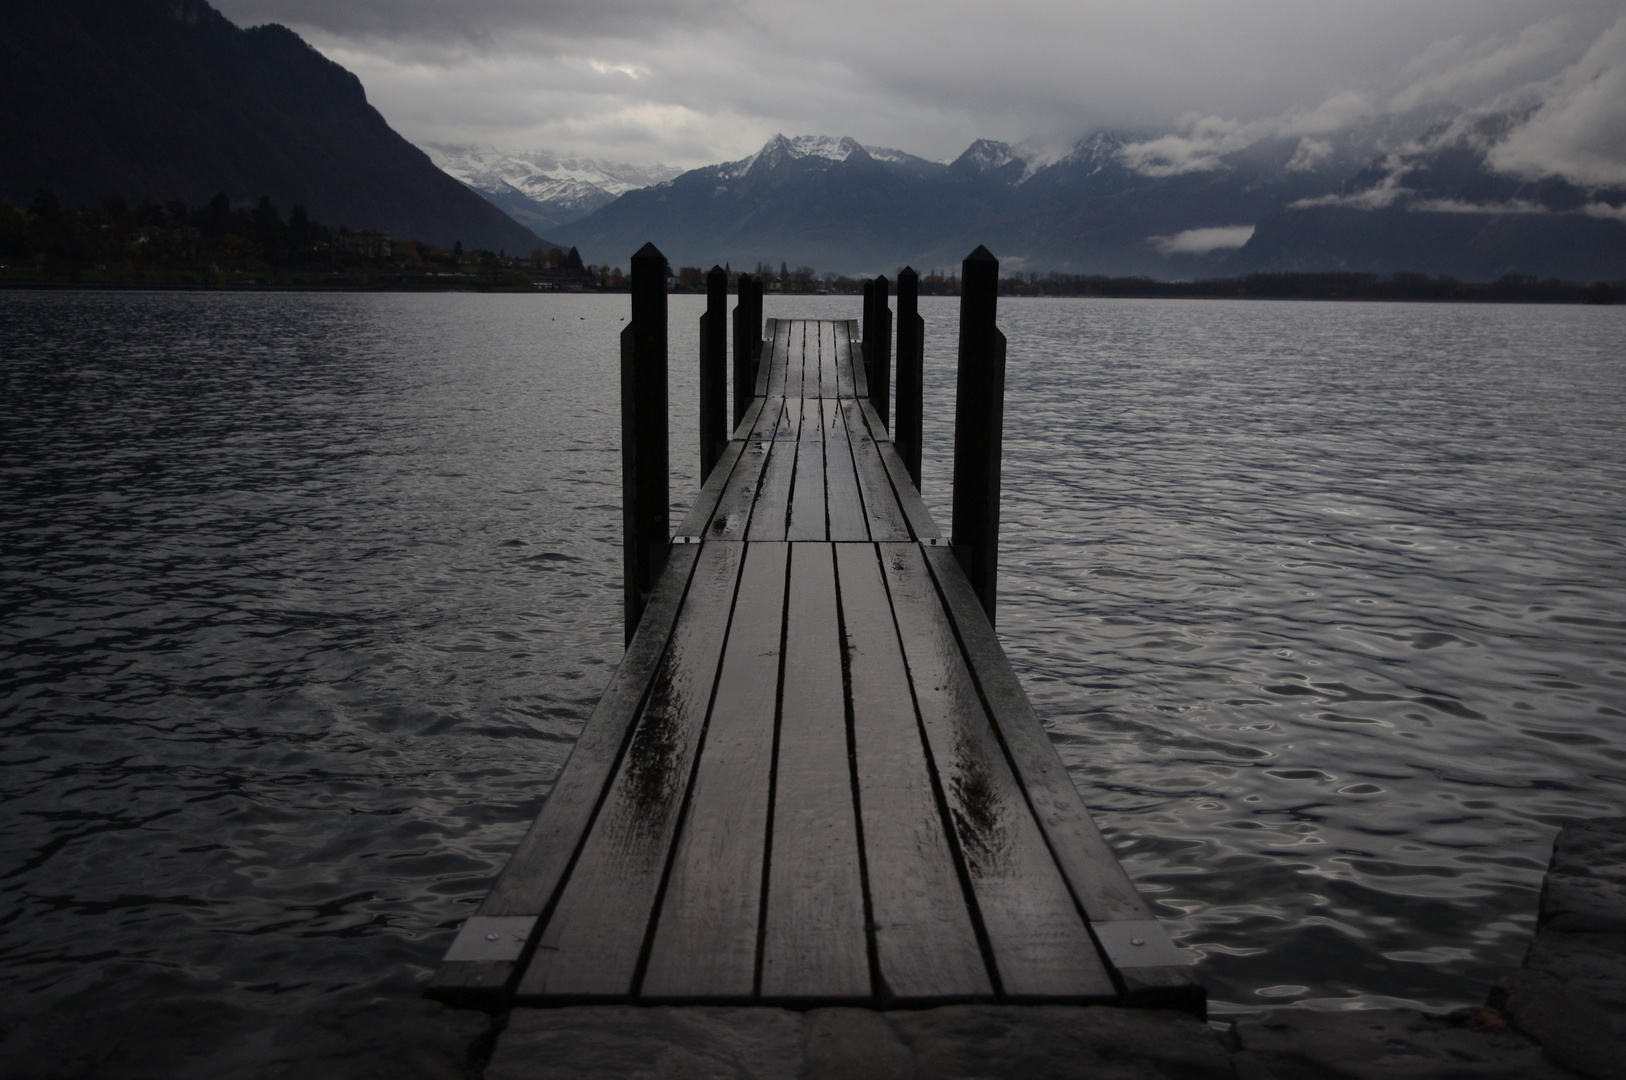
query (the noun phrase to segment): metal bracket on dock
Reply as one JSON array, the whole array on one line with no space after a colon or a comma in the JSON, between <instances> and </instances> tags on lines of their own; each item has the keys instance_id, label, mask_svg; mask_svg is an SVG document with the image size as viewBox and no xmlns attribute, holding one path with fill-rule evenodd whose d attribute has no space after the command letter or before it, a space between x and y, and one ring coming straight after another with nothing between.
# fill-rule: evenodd
<instances>
[{"instance_id":1,"label":"metal bracket on dock","mask_svg":"<svg viewBox=\"0 0 1626 1080\"><path fill-rule=\"evenodd\" d=\"M1158 920L1092 921L1091 926L1104 952L1114 967L1119 969L1152 967L1185 966L1190 962L1168 936Z\"/></svg>"},{"instance_id":2,"label":"metal bracket on dock","mask_svg":"<svg viewBox=\"0 0 1626 1080\"><path fill-rule=\"evenodd\" d=\"M444 961L515 962L520 958L537 920L537 916L519 916L497 917L472 916L464 924L445 956Z\"/></svg>"},{"instance_id":3,"label":"metal bracket on dock","mask_svg":"<svg viewBox=\"0 0 1626 1080\"><path fill-rule=\"evenodd\" d=\"M702 543L704 538L700 536L688 535L681 535L672 537L671 544L676 545L698 544Z\"/></svg>"}]
</instances>

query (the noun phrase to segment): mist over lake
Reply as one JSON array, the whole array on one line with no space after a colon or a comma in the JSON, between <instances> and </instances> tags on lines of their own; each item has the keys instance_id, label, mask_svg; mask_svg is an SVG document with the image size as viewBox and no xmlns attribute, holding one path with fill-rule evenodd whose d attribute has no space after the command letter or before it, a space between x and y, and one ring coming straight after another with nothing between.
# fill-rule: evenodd
<instances>
[{"instance_id":1,"label":"mist over lake","mask_svg":"<svg viewBox=\"0 0 1626 1080\"><path fill-rule=\"evenodd\" d=\"M9 293L0 294L0 567L0 796L7 803L0 930L8 1009L208 992L269 1004L420 985L529 825L622 652L618 335L628 303L620 296ZM1524 952L1551 837L1560 818L1619 814L1626 789L1626 345L1626 308L1182 301L1002 300L999 321L1009 340L998 631L1096 819L1160 919L1196 959L1216 1013L1294 1003L1466 1005ZM925 500L946 524L952 452L956 302L927 297ZM694 494L696 295L671 297L673 525ZM769 298L767 316L857 318L856 298Z\"/></svg>"}]
</instances>

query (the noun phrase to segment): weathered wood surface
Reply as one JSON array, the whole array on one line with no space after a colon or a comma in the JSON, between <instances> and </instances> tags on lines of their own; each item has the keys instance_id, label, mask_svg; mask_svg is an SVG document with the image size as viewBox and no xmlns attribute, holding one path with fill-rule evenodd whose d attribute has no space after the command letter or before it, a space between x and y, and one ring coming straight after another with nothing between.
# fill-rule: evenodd
<instances>
[{"instance_id":1,"label":"weathered wood surface","mask_svg":"<svg viewBox=\"0 0 1626 1080\"><path fill-rule=\"evenodd\" d=\"M630 647L530 833L437 974L431 991L448 997L502 996L529 1003L622 1002L928 1005L959 1001L1140 1002L1202 1011L1203 995L1098 832L1000 648L979 599L929 514L869 398L852 322L776 320L767 320L756 392L678 533Z\"/></svg>"}]
</instances>

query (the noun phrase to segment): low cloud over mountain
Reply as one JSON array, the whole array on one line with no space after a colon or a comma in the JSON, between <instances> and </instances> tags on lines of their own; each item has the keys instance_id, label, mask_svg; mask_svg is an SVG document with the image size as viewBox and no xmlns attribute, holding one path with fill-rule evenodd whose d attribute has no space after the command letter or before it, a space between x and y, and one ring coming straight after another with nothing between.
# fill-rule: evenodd
<instances>
[{"instance_id":1,"label":"low cloud over mountain","mask_svg":"<svg viewBox=\"0 0 1626 1080\"><path fill-rule=\"evenodd\" d=\"M1436 100L1448 91L1499 77L1549 50L1553 36L1539 25L1500 49L1457 50L1391 99L1407 110L1383 112L1358 95L1334 95L1317 108L1246 125L1198 115L1165 132L1097 132L1058 156L979 139L948 164L838 138L777 136L749 158L691 171L657 186L629 193L560 231L595 261L614 261L652 238L675 260L687 263L784 261L847 273L951 265L978 243L988 243L1008 269L1178 278L1266 270L1415 271L1482 279L1510 274L1615 280L1626 278L1626 18L1557 76L1500 95L1488 106L1466 111Z\"/></svg>"}]
</instances>

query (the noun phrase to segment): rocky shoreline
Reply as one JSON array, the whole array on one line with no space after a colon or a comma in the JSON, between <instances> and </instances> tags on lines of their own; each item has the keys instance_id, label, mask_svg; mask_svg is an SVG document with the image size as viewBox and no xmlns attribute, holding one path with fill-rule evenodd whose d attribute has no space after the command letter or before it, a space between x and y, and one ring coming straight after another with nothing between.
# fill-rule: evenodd
<instances>
[{"instance_id":1,"label":"rocky shoreline","mask_svg":"<svg viewBox=\"0 0 1626 1080\"><path fill-rule=\"evenodd\" d=\"M1441 1015L1412 1010L1316 1011L1286 1008L1229 1024L1204 1023L1182 1013L1101 1007L1041 1006L953 1006L921 1011L615 1006L517 1010L497 1018L425 1001L390 999L329 1005L286 1016L197 999L160 1002L95 1016L48 1013L0 1021L0 1076L13 1080L580 1080L587 1078L791 1080L899 1080L1103 1078L1114 1080L1386 1080L1447 1078L1626 1078L1626 818L1571 822L1560 830L1542 890L1537 929L1522 966L1490 988L1485 1007Z\"/></svg>"}]
</instances>

